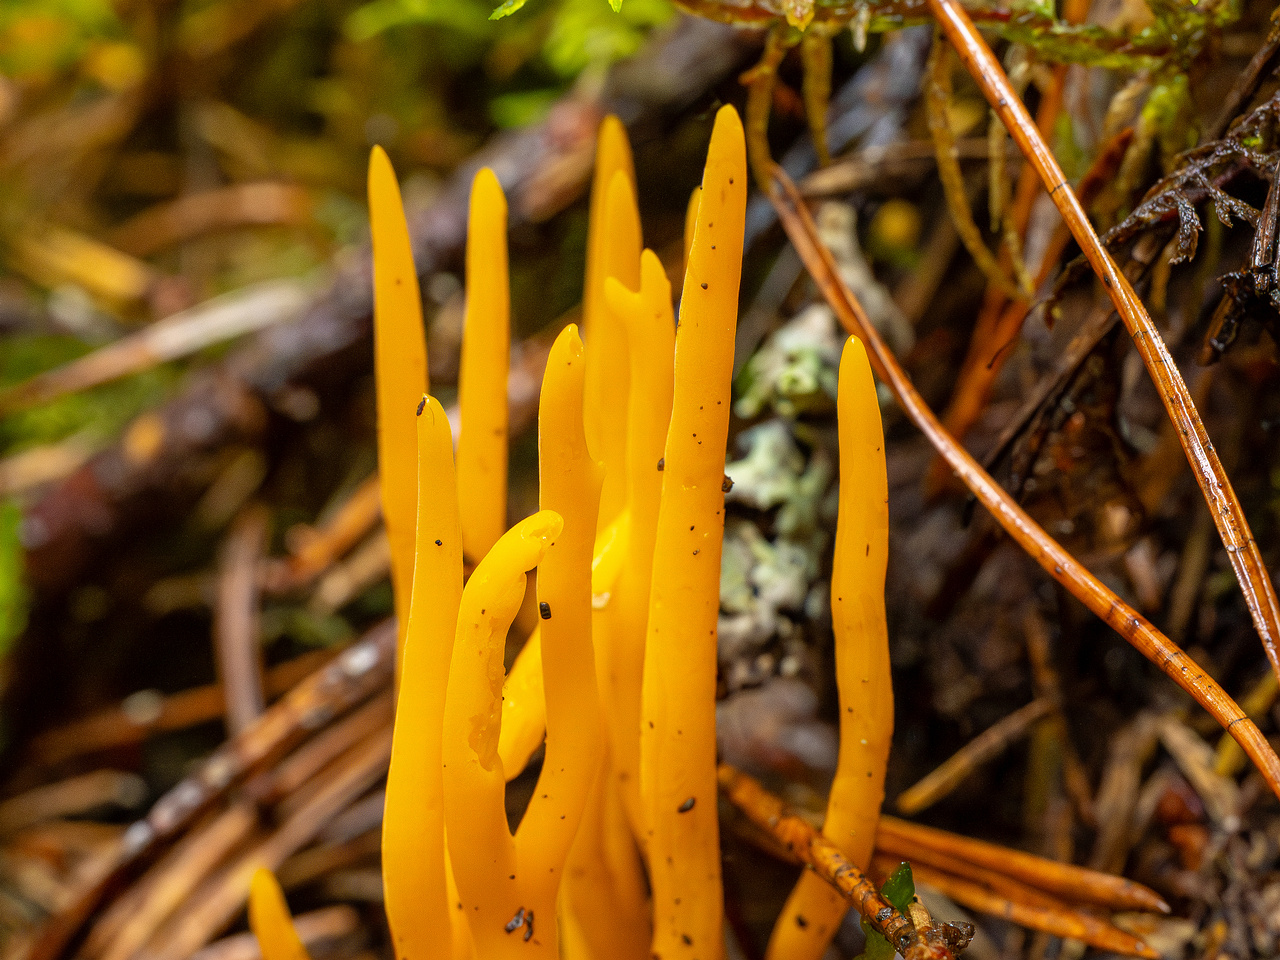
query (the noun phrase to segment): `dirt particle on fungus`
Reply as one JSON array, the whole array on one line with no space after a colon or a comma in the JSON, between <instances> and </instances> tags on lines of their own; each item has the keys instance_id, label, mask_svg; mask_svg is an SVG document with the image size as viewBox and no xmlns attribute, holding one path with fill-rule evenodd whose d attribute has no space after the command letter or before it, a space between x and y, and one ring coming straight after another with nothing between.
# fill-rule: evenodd
<instances>
[{"instance_id":1,"label":"dirt particle on fungus","mask_svg":"<svg viewBox=\"0 0 1280 960\"><path fill-rule=\"evenodd\" d=\"M728 475L724 475L721 488L722 492L727 493L733 489L734 481Z\"/></svg>"},{"instance_id":2,"label":"dirt particle on fungus","mask_svg":"<svg viewBox=\"0 0 1280 960\"><path fill-rule=\"evenodd\" d=\"M551 618L551 609L549 604L546 600L539 603L539 611L541 619L548 620Z\"/></svg>"},{"instance_id":3,"label":"dirt particle on fungus","mask_svg":"<svg viewBox=\"0 0 1280 960\"><path fill-rule=\"evenodd\" d=\"M438 546L442 546L442 540L436 538L435 543Z\"/></svg>"},{"instance_id":4,"label":"dirt particle on fungus","mask_svg":"<svg viewBox=\"0 0 1280 960\"><path fill-rule=\"evenodd\" d=\"M426 402L425 395L420 401L417 407L417 415L421 416L424 410Z\"/></svg>"},{"instance_id":5,"label":"dirt particle on fungus","mask_svg":"<svg viewBox=\"0 0 1280 960\"><path fill-rule=\"evenodd\" d=\"M686 945L691 946L693 942L690 936L686 934L682 934L682 942Z\"/></svg>"},{"instance_id":6,"label":"dirt particle on fungus","mask_svg":"<svg viewBox=\"0 0 1280 960\"><path fill-rule=\"evenodd\" d=\"M708 288L708 283L703 281L700 285L702 290L707 290Z\"/></svg>"},{"instance_id":7,"label":"dirt particle on fungus","mask_svg":"<svg viewBox=\"0 0 1280 960\"><path fill-rule=\"evenodd\" d=\"M802 915L796 915L796 922L797 926L803 929L807 928L808 922L806 918Z\"/></svg>"},{"instance_id":8,"label":"dirt particle on fungus","mask_svg":"<svg viewBox=\"0 0 1280 960\"><path fill-rule=\"evenodd\" d=\"M696 556L700 553L700 549L694 549L693 551L693 555Z\"/></svg>"},{"instance_id":9,"label":"dirt particle on fungus","mask_svg":"<svg viewBox=\"0 0 1280 960\"><path fill-rule=\"evenodd\" d=\"M696 797L690 796L680 804L676 811L679 813L686 813L692 810L696 803Z\"/></svg>"},{"instance_id":10,"label":"dirt particle on fungus","mask_svg":"<svg viewBox=\"0 0 1280 960\"><path fill-rule=\"evenodd\" d=\"M665 465L665 457L658 459L657 466L657 471L664 471Z\"/></svg>"}]
</instances>

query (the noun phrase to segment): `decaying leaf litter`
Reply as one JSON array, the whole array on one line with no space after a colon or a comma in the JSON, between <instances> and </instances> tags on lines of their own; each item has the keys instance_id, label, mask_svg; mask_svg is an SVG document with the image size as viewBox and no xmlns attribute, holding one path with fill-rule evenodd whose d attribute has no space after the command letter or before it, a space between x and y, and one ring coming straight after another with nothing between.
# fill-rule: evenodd
<instances>
[{"instance_id":1,"label":"decaying leaf litter","mask_svg":"<svg viewBox=\"0 0 1280 960\"><path fill-rule=\"evenodd\" d=\"M6 955L39 956L241 956L246 870L263 858L277 870L316 955L384 955L377 840L390 725L387 561L373 488L368 255L360 252L359 172L370 142L384 142L402 170L420 170L411 229L431 317L432 380L455 378L466 187L479 161L495 167L513 200L516 342L512 380L512 520L536 504L527 445L541 367L557 329L573 315L582 244L582 205L600 116L618 112L636 141L646 238L678 270L683 207L717 101L746 102L736 75L760 59L762 36L682 20L643 36L665 13L650 9L613 23L619 64L565 62L564 36L589 16L576 1L519 12L485 38L477 22L421 24L388 4L353 5L311 69L311 99L271 102L296 41L324 21L307 3L262 13L225 1L194 14L131 9L111 20L72 20L48 62L7 56L3 156L14 186L6 198L7 435L8 755L0 913ZM898 709L886 804L936 827L1132 878L1159 894L1144 902L1090 894L1086 875L1031 876L885 818L872 876L907 858L936 916L968 907L980 930L969 954L1079 955L1082 946L1174 956L1269 956L1280 938L1280 818L1263 778L1205 714L1034 564L951 484L909 422L923 409L972 411L943 417L1069 560L1097 577L1092 608L1154 649L1173 641L1240 706L1213 697L1224 726L1244 713L1274 743L1276 686L1232 570L1242 550L1225 550L1148 376L1047 200L928 25L920 6L859 11L836 41L830 167L811 174L813 146L790 146L814 86L784 54L798 35L774 28L779 73L750 73L758 126L813 203L809 228L794 199L778 208L802 255L794 258L763 195L753 200L737 386L720 622L722 759L759 776L802 815L819 812L835 751L825 584L835 467L832 398L841 337L820 286L842 318L866 315L921 394L882 403L888 432L892 550L887 594ZM1265 7L1097 5L1090 9L979 12L1005 68L1152 316L1239 496L1263 562L1274 558L1272 428L1276 38ZM778 845L727 811L727 918L744 955L758 955L792 876ZM474 45L452 68L485 81L478 93L440 71L416 104L403 97L412 48L458 37ZM235 89L231 66L254 57L267 64L256 90ZM863 934L851 923L836 943L852 956ZM5 36L34 29L19 5ZM1266 584L1251 576L1265 625Z\"/></svg>"}]
</instances>

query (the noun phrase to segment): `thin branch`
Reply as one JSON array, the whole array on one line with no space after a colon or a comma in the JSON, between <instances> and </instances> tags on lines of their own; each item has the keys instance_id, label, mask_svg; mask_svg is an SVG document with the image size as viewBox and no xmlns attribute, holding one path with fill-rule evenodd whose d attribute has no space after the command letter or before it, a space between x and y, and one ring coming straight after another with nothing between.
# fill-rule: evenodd
<instances>
[{"instance_id":1,"label":"thin branch","mask_svg":"<svg viewBox=\"0 0 1280 960\"><path fill-rule=\"evenodd\" d=\"M725 763L717 768L721 793L754 824L779 843L795 859L807 865L848 900L874 930L882 935L907 960L940 960L957 956L973 938L973 926L967 923L931 923L921 929L884 899L873 883L828 840L806 821L788 810L782 800L764 789L756 780Z\"/></svg>"},{"instance_id":2,"label":"thin branch","mask_svg":"<svg viewBox=\"0 0 1280 960\"><path fill-rule=\"evenodd\" d=\"M1008 533L1040 566L1197 700L1241 744L1276 795L1280 797L1280 760L1262 733L1225 691L1195 662L1078 562L1073 555L1048 535L943 428L935 413L927 405L839 275L829 251L822 245L812 219L793 183L780 169L774 168L775 186L770 195L786 231L820 289L846 329L860 336L868 347L875 373L891 388L903 410L947 460L956 473Z\"/></svg>"},{"instance_id":3,"label":"thin branch","mask_svg":"<svg viewBox=\"0 0 1280 960\"><path fill-rule=\"evenodd\" d=\"M1134 936L1106 922L1025 888L1021 891L1007 887L997 890L988 885L959 877L931 866L913 863L913 873L921 883L932 887L961 905L980 912L994 915L1031 929L1044 931L1060 937L1075 939L1107 952L1158 960L1161 955ZM877 856L874 861L877 870L890 868L894 858Z\"/></svg>"},{"instance_id":4,"label":"thin branch","mask_svg":"<svg viewBox=\"0 0 1280 960\"><path fill-rule=\"evenodd\" d=\"M1002 753L1008 746L1025 735L1034 724L1054 711L1054 704L1046 698L1039 698L1012 712L979 734L922 779L899 795L895 806L904 814L917 813L947 795L978 767Z\"/></svg>"},{"instance_id":5,"label":"thin branch","mask_svg":"<svg viewBox=\"0 0 1280 960\"><path fill-rule=\"evenodd\" d=\"M225 699L227 732L234 737L250 728L265 709L260 646L260 602L258 570L266 549L269 515L262 505L253 505L246 509L234 524L221 549L218 594L213 633L217 665Z\"/></svg>"},{"instance_id":6,"label":"thin branch","mask_svg":"<svg viewBox=\"0 0 1280 960\"><path fill-rule=\"evenodd\" d=\"M1037 173L1121 316L1176 428L1190 464L1212 513L1272 667L1280 675L1280 604L1240 504L1200 418L1184 380L1147 311L1093 229L1079 201L1055 159L983 38L957 0L929 0L929 8L969 71Z\"/></svg>"},{"instance_id":7,"label":"thin branch","mask_svg":"<svg viewBox=\"0 0 1280 960\"><path fill-rule=\"evenodd\" d=\"M1047 859L1028 853L888 816L881 816L877 832L877 850L916 861L943 866L934 859L937 853L976 867L995 871L1024 884L1057 896L1119 910L1153 911L1168 914L1171 908L1159 895L1145 886L1116 875ZM950 870L962 876L968 876L959 870Z\"/></svg>"}]
</instances>

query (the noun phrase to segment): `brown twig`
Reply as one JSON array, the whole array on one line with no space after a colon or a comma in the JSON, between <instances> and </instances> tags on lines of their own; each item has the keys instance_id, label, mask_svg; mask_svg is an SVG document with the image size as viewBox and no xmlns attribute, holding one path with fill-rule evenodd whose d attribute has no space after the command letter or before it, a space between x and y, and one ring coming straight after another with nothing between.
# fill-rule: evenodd
<instances>
[{"instance_id":1,"label":"brown twig","mask_svg":"<svg viewBox=\"0 0 1280 960\"><path fill-rule=\"evenodd\" d=\"M109 806L136 807L145 799L146 784L135 774L103 769L91 772L55 783L34 788L0 803L0 836L10 834L45 821L83 814L96 808Z\"/></svg>"},{"instance_id":2,"label":"brown twig","mask_svg":"<svg viewBox=\"0 0 1280 960\"><path fill-rule=\"evenodd\" d=\"M159 799L146 818L135 823L127 832L122 852L96 882L92 884L45 925L26 960L56 960L106 893L113 878L120 876L179 833L241 777L305 732L312 730L365 699L373 691L388 683L393 672L395 643L394 622L384 621L330 664L297 686L284 700L266 711L253 726L218 749L192 774Z\"/></svg>"},{"instance_id":3,"label":"brown twig","mask_svg":"<svg viewBox=\"0 0 1280 960\"><path fill-rule=\"evenodd\" d=\"M134 256L144 257L210 232L245 226L274 225L303 226L311 222L313 204L310 193L302 187L284 183L258 182L241 184L182 195L148 208L112 231L111 242L119 249Z\"/></svg>"},{"instance_id":4,"label":"brown twig","mask_svg":"<svg viewBox=\"0 0 1280 960\"><path fill-rule=\"evenodd\" d=\"M268 805L282 802L296 793L322 769L340 755L381 728L389 728L394 715L394 698L388 689L341 719L332 723L280 762L252 778L244 785L245 794L260 804Z\"/></svg>"},{"instance_id":5,"label":"brown twig","mask_svg":"<svg viewBox=\"0 0 1280 960\"><path fill-rule=\"evenodd\" d=\"M756 780L726 764L718 767L720 790L754 824L775 839L796 860L807 865L849 900L871 927L887 939L906 960L940 960L954 957L967 946L973 935L972 925L955 923L933 924L922 930L884 899L871 881L828 840L805 820L788 811L782 800L765 790Z\"/></svg>"},{"instance_id":6,"label":"brown twig","mask_svg":"<svg viewBox=\"0 0 1280 960\"><path fill-rule=\"evenodd\" d=\"M227 731L230 736L236 736L251 727L265 709L259 634L259 600L258 571L266 546L269 518L265 508L259 505L247 508L236 521L224 542L219 561L218 597L214 615L213 636L219 675L225 698Z\"/></svg>"},{"instance_id":7,"label":"brown twig","mask_svg":"<svg viewBox=\"0 0 1280 960\"><path fill-rule=\"evenodd\" d=\"M822 246L810 215L790 179L776 166L773 174L778 188L770 193L787 233L844 328L865 340L875 372L892 390L903 410L943 455L968 487L1008 533L1047 572L1197 700L1240 743L1276 794L1280 797L1280 759L1255 724L1211 677L1181 650L1080 564L1069 552L1047 534L946 431L924 401L840 277L829 252Z\"/></svg>"},{"instance_id":8,"label":"brown twig","mask_svg":"<svg viewBox=\"0 0 1280 960\"><path fill-rule=\"evenodd\" d=\"M957 877L930 866L913 864L913 874L920 883L933 887L963 906L1002 918L1031 929L1042 930L1061 937L1078 940L1106 951L1156 960L1160 960L1161 955L1136 938L1122 930L1063 904L1032 896L1024 900L1016 899L975 882ZM879 856L873 858L873 863L879 870L891 870L896 863L890 858Z\"/></svg>"},{"instance_id":9,"label":"brown twig","mask_svg":"<svg viewBox=\"0 0 1280 960\"><path fill-rule=\"evenodd\" d=\"M85 960L97 957L103 960L127 960L140 949L157 927L185 902L201 881L250 836L258 822L258 811L252 804L238 803L191 831L105 911L97 919L78 955Z\"/></svg>"},{"instance_id":10,"label":"brown twig","mask_svg":"<svg viewBox=\"0 0 1280 960\"><path fill-rule=\"evenodd\" d=\"M926 863L937 863L934 854L953 857L962 862L997 872L1029 886L1073 901L1092 903L1115 910L1137 910L1170 913L1170 907L1158 894L1144 886L1119 876L1050 860L1024 852L887 816L881 816L877 833L877 848L890 854L901 855Z\"/></svg>"},{"instance_id":11,"label":"brown twig","mask_svg":"<svg viewBox=\"0 0 1280 960\"><path fill-rule=\"evenodd\" d=\"M256 869L263 867L274 870L289 856L311 841L324 826L384 774L390 757L391 731L384 728L355 746L326 769L321 788L305 803L287 817L278 829L220 873L200 896L165 929L152 938L144 953L151 960L181 960L205 945L234 918L247 899L250 878Z\"/></svg>"},{"instance_id":12,"label":"brown twig","mask_svg":"<svg viewBox=\"0 0 1280 960\"><path fill-rule=\"evenodd\" d=\"M307 291L295 281L270 281L228 294L166 318L70 362L0 391L0 414L7 414L45 403L63 395L107 383L196 352L207 347L295 319L306 305Z\"/></svg>"},{"instance_id":13,"label":"brown twig","mask_svg":"<svg viewBox=\"0 0 1280 960\"><path fill-rule=\"evenodd\" d=\"M1272 667L1280 677L1280 604L1240 504L1200 418L1182 376L1147 311L1093 229L1079 201L1050 150L984 40L956 0L929 0L930 10L988 100L1038 174L1124 322L1172 420L1178 428L1185 452L1210 508Z\"/></svg>"},{"instance_id":14,"label":"brown twig","mask_svg":"<svg viewBox=\"0 0 1280 960\"><path fill-rule=\"evenodd\" d=\"M379 479L376 473L363 480L329 518L318 527L298 526L289 531L291 551L289 556L271 567L265 578L267 590L282 592L305 585L355 546L373 527L381 516L381 504Z\"/></svg>"},{"instance_id":15,"label":"brown twig","mask_svg":"<svg viewBox=\"0 0 1280 960\"><path fill-rule=\"evenodd\" d=\"M1024 736L1032 725L1052 712L1055 706L1047 698L1039 698L1012 712L974 738L922 779L899 795L895 805L901 813L914 814L926 808L948 794L978 767L997 756L1012 743Z\"/></svg>"},{"instance_id":16,"label":"brown twig","mask_svg":"<svg viewBox=\"0 0 1280 960\"><path fill-rule=\"evenodd\" d=\"M216 684L194 688L167 696L154 691L142 691L127 699L124 706L105 710L47 731L33 740L30 752L37 764L53 767L77 757L136 744L154 734L184 729L213 720L222 715L224 700L221 687ZM308 653L268 670L265 679L266 696L274 699L290 690L337 655L337 651L321 650Z\"/></svg>"},{"instance_id":17,"label":"brown twig","mask_svg":"<svg viewBox=\"0 0 1280 960\"><path fill-rule=\"evenodd\" d=\"M928 850L926 856L917 858L877 842L876 863L891 870L902 859L910 860L914 871L923 882L929 883L928 876L942 874L961 882L982 887L1016 905L1035 911L1044 911L1042 915L1069 926L1074 932L1068 934L1100 948L1120 948L1122 952L1133 953L1138 941L1110 923L1080 909L1070 902L1058 899L1037 888L1023 883L999 871L976 866L959 857ZM1041 930L1046 929L1035 922L1038 918L1032 913L1033 922L1025 925ZM1059 929L1047 931L1060 934Z\"/></svg>"}]
</instances>

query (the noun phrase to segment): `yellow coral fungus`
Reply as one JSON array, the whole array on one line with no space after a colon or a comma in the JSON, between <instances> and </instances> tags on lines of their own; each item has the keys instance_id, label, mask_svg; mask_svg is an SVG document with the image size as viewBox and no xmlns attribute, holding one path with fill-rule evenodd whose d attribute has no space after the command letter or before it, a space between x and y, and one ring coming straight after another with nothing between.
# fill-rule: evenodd
<instances>
[{"instance_id":1,"label":"yellow coral fungus","mask_svg":"<svg viewBox=\"0 0 1280 960\"><path fill-rule=\"evenodd\" d=\"M641 736L641 788L644 801L655 926L652 953L663 959L713 960L723 954L721 875L717 814L715 715L716 646L724 493L722 489L747 190L744 130L734 109L726 106L717 114L702 185L702 193L682 296L676 344L673 410L666 445L644 666Z\"/></svg>"},{"instance_id":2,"label":"yellow coral fungus","mask_svg":"<svg viewBox=\"0 0 1280 960\"><path fill-rule=\"evenodd\" d=\"M845 344L840 366L838 396L840 493L831 593L840 723L840 743L836 774L830 793L823 832L853 864L864 870L869 866L881 804L893 726L893 698L884 598L889 524L884 440L876 390L865 348L855 336ZM772 933L767 956L771 960L820 960L850 903L812 871L803 873Z\"/></svg>"},{"instance_id":3,"label":"yellow coral fungus","mask_svg":"<svg viewBox=\"0 0 1280 960\"><path fill-rule=\"evenodd\" d=\"M371 154L368 187L374 267L374 335L378 422L378 448L383 514L390 543L393 591L401 649L407 627L414 559L416 496L416 445L414 409L420 397L429 390L420 293L400 192L390 161L383 150L376 146Z\"/></svg>"}]
</instances>

